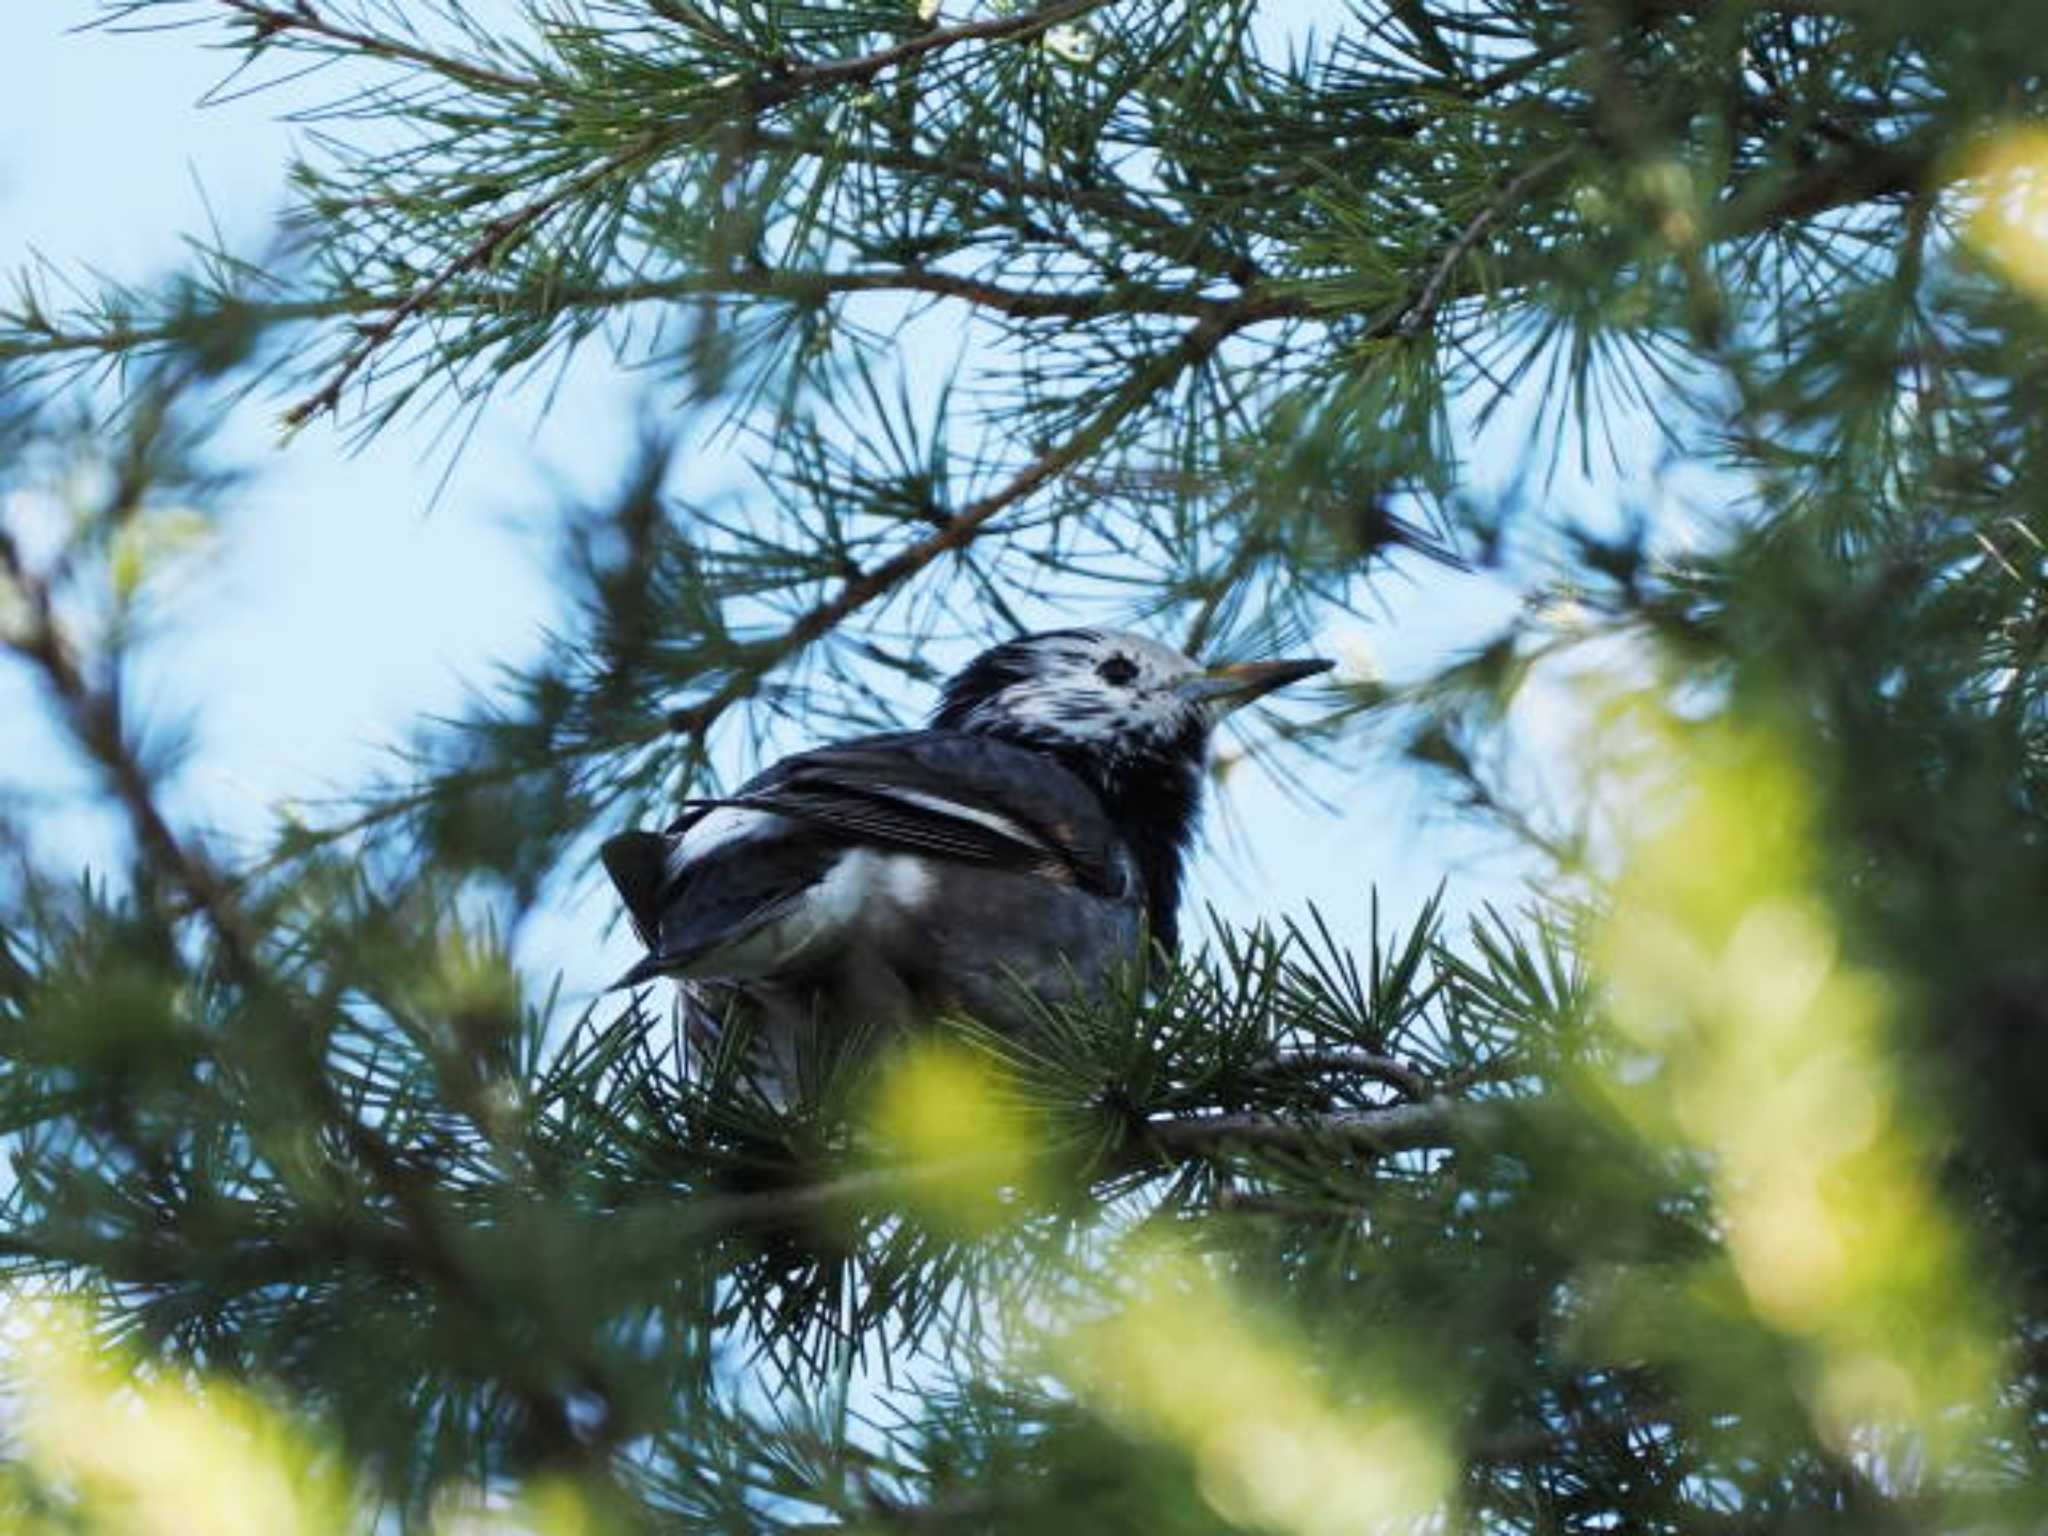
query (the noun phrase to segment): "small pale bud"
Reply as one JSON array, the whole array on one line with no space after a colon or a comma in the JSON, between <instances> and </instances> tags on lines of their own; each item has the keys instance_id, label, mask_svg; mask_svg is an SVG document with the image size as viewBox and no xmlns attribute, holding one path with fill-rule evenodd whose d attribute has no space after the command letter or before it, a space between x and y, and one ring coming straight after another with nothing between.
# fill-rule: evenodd
<instances>
[{"instance_id":1,"label":"small pale bud","mask_svg":"<svg viewBox=\"0 0 2048 1536\"><path fill-rule=\"evenodd\" d=\"M1042 45L1044 51L1068 63L1082 65L1092 62L1098 50L1098 40L1092 30L1071 24L1051 27L1043 34Z\"/></svg>"},{"instance_id":2,"label":"small pale bud","mask_svg":"<svg viewBox=\"0 0 2048 1536\"><path fill-rule=\"evenodd\" d=\"M131 601L145 582L178 561L201 551L211 540L212 526L204 515L190 508L166 507L145 510L125 520L115 532L109 550L109 573L115 599L122 604Z\"/></svg>"},{"instance_id":3,"label":"small pale bud","mask_svg":"<svg viewBox=\"0 0 2048 1536\"><path fill-rule=\"evenodd\" d=\"M18 584L5 571L0 571L0 644L21 644L29 641L35 630L35 617L30 603Z\"/></svg>"},{"instance_id":4,"label":"small pale bud","mask_svg":"<svg viewBox=\"0 0 2048 1536\"><path fill-rule=\"evenodd\" d=\"M1334 658L1336 664L1331 679L1339 684L1368 685L1382 683L1384 675L1369 636L1363 626L1343 625L1325 631L1317 636L1316 648Z\"/></svg>"}]
</instances>

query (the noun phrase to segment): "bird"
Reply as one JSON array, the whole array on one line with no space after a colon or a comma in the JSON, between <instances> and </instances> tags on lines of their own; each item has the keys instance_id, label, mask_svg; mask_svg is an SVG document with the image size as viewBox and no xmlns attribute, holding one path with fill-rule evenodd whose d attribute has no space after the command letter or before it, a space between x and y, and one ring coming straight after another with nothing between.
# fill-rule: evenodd
<instances>
[{"instance_id":1,"label":"bird","mask_svg":"<svg viewBox=\"0 0 2048 1536\"><path fill-rule=\"evenodd\" d=\"M927 728L861 736L787 756L725 796L691 799L665 831L624 831L603 843L599 856L647 953L614 987L635 988L667 976L683 986L689 1035L705 1044L742 1016L772 1076L789 1077L806 1030L876 1039L921 1022L963 1013L1002 1033L1026 1031L1042 1006L1098 994L1151 943L1175 952L1184 863L1197 824L1211 738L1218 723L1238 707L1333 666L1323 657L1204 666L1167 644L1133 633L1070 627L998 642L944 682Z\"/></svg>"}]
</instances>

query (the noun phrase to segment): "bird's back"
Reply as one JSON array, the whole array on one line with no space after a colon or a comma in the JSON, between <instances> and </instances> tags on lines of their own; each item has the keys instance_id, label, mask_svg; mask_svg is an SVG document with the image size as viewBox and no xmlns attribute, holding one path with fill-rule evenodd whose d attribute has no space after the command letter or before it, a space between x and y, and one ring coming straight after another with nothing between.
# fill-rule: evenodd
<instances>
[{"instance_id":1,"label":"bird's back","mask_svg":"<svg viewBox=\"0 0 2048 1536\"><path fill-rule=\"evenodd\" d=\"M864 738L786 759L721 801L700 803L667 834L628 834L606 845L605 860L651 955L626 978L632 983L666 973L684 983L698 1034L743 1018L769 1060L785 1071L804 1031L885 1033L954 1011L1003 1029L1027 1028L1036 1005L1070 998L1137 956L1144 924L1143 889L1131 856L1091 789L1057 763L1027 748L958 732L926 730Z\"/></svg>"}]
</instances>

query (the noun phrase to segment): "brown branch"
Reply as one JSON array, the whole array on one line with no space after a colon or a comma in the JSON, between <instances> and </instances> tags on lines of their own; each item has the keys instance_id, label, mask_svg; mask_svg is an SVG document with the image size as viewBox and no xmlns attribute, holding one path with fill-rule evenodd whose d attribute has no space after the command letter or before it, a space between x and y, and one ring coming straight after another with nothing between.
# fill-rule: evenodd
<instances>
[{"instance_id":1,"label":"brown branch","mask_svg":"<svg viewBox=\"0 0 2048 1536\"><path fill-rule=\"evenodd\" d=\"M1197 1116L1143 1122L1134 1126L1122 1144L1088 1171L1091 1180L1115 1179L1196 1159L1214 1158L1234 1149L1305 1152L1335 1144L1373 1155L1451 1147L1484 1132L1495 1120L1494 1105L1438 1097L1425 1102L1287 1118L1252 1113ZM860 1209L898 1209L923 1188L952 1184L996 1168L979 1158L870 1169L780 1189L700 1197L683 1206L668 1234L738 1233L794 1227Z\"/></svg>"},{"instance_id":2,"label":"brown branch","mask_svg":"<svg viewBox=\"0 0 2048 1536\"><path fill-rule=\"evenodd\" d=\"M148 777L123 735L117 694L93 688L57 624L50 588L26 567L11 536L0 529L0 578L13 586L28 606L30 622L24 631L8 636L7 645L40 671L68 730L103 773L128 819L146 860L165 871L207 917L232 968L241 970L254 963L254 937L235 917L225 880L210 862L182 845L157 807Z\"/></svg>"},{"instance_id":3,"label":"brown branch","mask_svg":"<svg viewBox=\"0 0 2048 1536\"><path fill-rule=\"evenodd\" d=\"M487 264L516 239L528 233L574 199L639 160L657 153L671 135L658 129L639 136L586 171L511 212L488 221L480 237L392 307L382 320L367 328L356 345L341 359L321 386L285 413L285 426L296 429L321 412L334 409L346 384L397 332L406 321L427 308L443 289L465 274Z\"/></svg>"},{"instance_id":4,"label":"brown branch","mask_svg":"<svg viewBox=\"0 0 2048 1536\"><path fill-rule=\"evenodd\" d=\"M1114 314L1202 318L1233 313L1233 301L1192 291L1133 286L1060 292L1012 288L983 278L911 267L832 272L761 269L696 273L625 283L560 287L549 292L548 303L561 310L595 310L689 298L763 298L810 304L853 293L900 293L954 300L1018 319L1091 319ZM414 314L500 314L521 296L516 288L486 285L445 290L424 306L413 292L366 292L332 298L250 303L229 299L237 318L258 325L287 324L332 318L386 315L411 305ZM45 329L38 341L0 342L0 358L46 357L74 353L110 354L171 343L192 334L191 316L156 325L91 332ZM1275 297L1261 306L1261 318L1305 317L1306 304Z\"/></svg>"},{"instance_id":5,"label":"brown branch","mask_svg":"<svg viewBox=\"0 0 2048 1536\"><path fill-rule=\"evenodd\" d=\"M1730 211L1713 232L1717 238L1735 238L1807 219L1845 207L1889 197L1912 196L1925 190L1932 182L1939 155L1939 145L1932 140L1859 145L1849 152L1815 165L1775 187L1770 195L1754 203L1739 194L1724 206Z\"/></svg>"},{"instance_id":6,"label":"brown branch","mask_svg":"<svg viewBox=\"0 0 2048 1536\"><path fill-rule=\"evenodd\" d=\"M1489 1106L1438 1097L1415 1103L1283 1119L1256 1113L1223 1114L1147 1123L1138 1128L1122 1164L1132 1170L1159 1159L1177 1161L1212 1156L1231 1148L1300 1152L1334 1144L1376 1154L1443 1147L1479 1128L1491 1112Z\"/></svg>"},{"instance_id":7,"label":"brown branch","mask_svg":"<svg viewBox=\"0 0 2048 1536\"><path fill-rule=\"evenodd\" d=\"M1041 9L930 30L890 46L860 56L794 67L768 81L747 85L744 100L753 112L767 111L821 86L870 83L876 76L895 65L911 62L963 42L1011 40L1060 25L1099 7L1105 0L1060 0Z\"/></svg>"},{"instance_id":8,"label":"brown branch","mask_svg":"<svg viewBox=\"0 0 2048 1536\"><path fill-rule=\"evenodd\" d=\"M1401 336L1415 336L1434 319L1452 276L1491 223L1534 188L1566 166L1577 153L1575 146L1550 153L1509 181L1465 226L1437 262L1415 300L1405 310L1395 328Z\"/></svg>"},{"instance_id":9,"label":"brown branch","mask_svg":"<svg viewBox=\"0 0 2048 1536\"><path fill-rule=\"evenodd\" d=\"M1423 1076L1407 1063L1389 1055L1355 1050L1326 1050L1280 1055L1260 1068L1261 1074L1284 1077L1346 1075L1365 1078L1384 1083L1419 1101L1430 1097L1429 1084Z\"/></svg>"}]
</instances>

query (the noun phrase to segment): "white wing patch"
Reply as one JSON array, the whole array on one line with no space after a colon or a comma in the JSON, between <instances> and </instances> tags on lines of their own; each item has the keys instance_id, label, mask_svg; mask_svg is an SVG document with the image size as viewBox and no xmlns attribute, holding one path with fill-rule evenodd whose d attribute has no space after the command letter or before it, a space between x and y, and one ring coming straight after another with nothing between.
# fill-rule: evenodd
<instances>
[{"instance_id":1,"label":"white wing patch","mask_svg":"<svg viewBox=\"0 0 2048 1536\"><path fill-rule=\"evenodd\" d=\"M915 912L930 897L936 882L926 860L911 854L893 854L882 859L878 885L879 893L885 900L906 912Z\"/></svg>"},{"instance_id":2,"label":"white wing patch","mask_svg":"<svg viewBox=\"0 0 2048 1536\"><path fill-rule=\"evenodd\" d=\"M737 806L715 808L673 841L668 851L667 874L672 880L685 868L721 846L739 839L763 835L783 825L786 818L770 813Z\"/></svg>"},{"instance_id":3,"label":"white wing patch","mask_svg":"<svg viewBox=\"0 0 2048 1536\"><path fill-rule=\"evenodd\" d=\"M1019 823L1004 815L907 788L878 787L878 793L896 801L952 819L979 825L1035 851L1053 852L1044 840Z\"/></svg>"},{"instance_id":4,"label":"white wing patch","mask_svg":"<svg viewBox=\"0 0 2048 1536\"><path fill-rule=\"evenodd\" d=\"M783 974L801 963L823 957L839 945L855 937L863 923L901 913L915 914L934 889L935 881L925 859L917 855L853 848L842 854L818 881L809 887L783 916L758 928L738 943L717 948L699 956L681 973L697 980L743 980L768 978Z\"/></svg>"}]
</instances>

